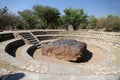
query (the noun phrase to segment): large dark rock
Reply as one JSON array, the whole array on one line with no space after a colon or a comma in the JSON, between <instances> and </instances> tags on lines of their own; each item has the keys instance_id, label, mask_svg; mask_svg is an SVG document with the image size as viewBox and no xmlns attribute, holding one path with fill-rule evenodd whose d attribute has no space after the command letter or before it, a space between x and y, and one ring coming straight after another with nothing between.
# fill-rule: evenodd
<instances>
[{"instance_id":1,"label":"large dark rock","mask_svg":"<svg viewBox=\"0 0 120 80\"><path fill-rule=\"evenodd\" d=\"M58 40L53 42L47 43L42 44L41 47L42 55L45 55L51 57L57 58L61 60L74 61L76 61L82 59L85 53L83 52L86 51L87 45L86 47L86 43L82 42L79 42L75 40L71 39L65 39L63 40Z\"/></svg>"}]
</instances>

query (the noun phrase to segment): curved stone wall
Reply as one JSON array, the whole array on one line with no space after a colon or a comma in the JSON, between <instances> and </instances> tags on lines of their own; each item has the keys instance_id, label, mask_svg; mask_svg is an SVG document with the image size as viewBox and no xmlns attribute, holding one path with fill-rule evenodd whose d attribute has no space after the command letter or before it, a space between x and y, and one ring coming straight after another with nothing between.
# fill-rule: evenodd
<instances>
[{"instance_id":1,"label":"curved stone wall","mask_svg":"<svg viewBox=\"0 0 120 80\"><path fill-rule=\"evenodd\" d=\"M28 54L32 57L33 57L34 53L36 50L38 46L31 46L27 51Z\"/></svg>"},{"instance_id":2,"label":"curved stone wall","mask_svg":"<svg viewBox=\"0 0 120 80\"><path fill-rule=\"evenodd\" d=\"M5 49L6 52L12 56L15 57L16 55L15 56L16 51L19 47L24 45L25 44L23 40L19 40L12 42L7 45Z\"/></svg>"},{"instance_id":3,"label":"curved stone wall","mask_svg":"<svg viewBox=\"0 0 120 80\"><path fill-rule=\"evenodd\" d=\"M8 40L13 39L15 38L13 34L14 33L4 33L0 34L0 42Z\"/></svg>"},{"instance_id":4,"label":"curved stone wall","mask_svg":"<svg viewBox=\"0 0 120 80\"><path fill-rule=\"evenodd\" d=\"M47 40L60 38L65 37L63 36L59 36L49 35L43 36L45 35L41 36L36 37L41 41Z\"/></svg>"},{"instance_id":5,"label":"curved stone wall","mask_svg":"<svg viewBox=\"0 0 120 80\"><path fill-rule=\"evenodd\" d=\"M40 35L53 34L60 34L65 32L63 31L47 31L44 30L40 31L33 31L31 32L35 35Z\"/></svg>"}]
</instances>

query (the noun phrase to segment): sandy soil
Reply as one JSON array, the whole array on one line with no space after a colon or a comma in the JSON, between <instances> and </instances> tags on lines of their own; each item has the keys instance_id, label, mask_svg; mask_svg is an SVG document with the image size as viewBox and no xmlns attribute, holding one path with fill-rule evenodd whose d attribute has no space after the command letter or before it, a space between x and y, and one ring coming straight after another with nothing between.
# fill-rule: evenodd
<instances>
[{"instance_id":1,"label":"sandy soil","mask_svg":"<svg viewBox=\"0 0 120 80\"><path fill-rule=\"evenodd\" d=\"M88 46L87 50L88 49L91 53L92 51L92 56L90 60L87 62L82 62L82 64L88 64L97 63L103 61L106 57L105 51L101 49L94 46ZM42 56L41 53L41 49L37 49L34 54L33 56L35 60L47 61L48 62L58 64L73 64L73 62L71 62L55 59L57 58L51 58L46 56ZM80 62L79 64L81 64Z\"/></svg>"}]
</instances>

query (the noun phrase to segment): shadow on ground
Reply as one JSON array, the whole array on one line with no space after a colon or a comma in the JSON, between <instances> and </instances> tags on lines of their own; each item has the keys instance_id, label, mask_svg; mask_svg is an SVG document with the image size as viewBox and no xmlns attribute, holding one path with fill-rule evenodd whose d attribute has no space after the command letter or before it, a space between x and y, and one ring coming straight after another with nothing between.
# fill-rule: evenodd
<instances>
[{"instance_id":1,"label":"shadow on ground","mask_svg":"<svg viewBox=\"0 0 120 80\"><path fill-rule=\"evenodd\" d=\"M84 55L85 53L84 57L79 59L79 57L77 61L69 61L72 62L79 63L83 63L87 62L92 58L93 54L93 53L88 50L86 50L85 52L84 50ZM34 46L30 47L27 51L30 56L33 57L34 53L36 50L37 49L41 48L40 47L40 45L36 46Z\"/></svg>"},{"instance_id":2,"label":"shadow on ground","mask_svg":"<svg viewBox=\"0 0 120 80\"><path fill-rule=\"evenodd\" d=\"M78 60L76 61L70 61L72 62L79 63L83 63L87 62L92 58L93 54L93 53L88 50L87 50L83 52L85 53L84 54L83 58L78 58Z\"/></svg>"},{"instance_id":3,"label":"shadow on ground","mask_svg":"<svg viewBox=\"0 0 120 80\"><path fill-rule=\"evenodd\" d=\"M25 76L25 74L23 73L14 73L16 74L12 74L0 76L0 80L19 80Z\"/></svg>"}]
</instances>

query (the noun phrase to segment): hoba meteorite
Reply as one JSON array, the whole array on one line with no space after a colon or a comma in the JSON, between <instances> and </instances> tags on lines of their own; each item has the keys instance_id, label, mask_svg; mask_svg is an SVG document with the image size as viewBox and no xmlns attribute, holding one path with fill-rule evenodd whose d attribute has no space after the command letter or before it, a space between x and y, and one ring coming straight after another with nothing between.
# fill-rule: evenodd
<instances>
[{"instance_id":1,"label":"hoba meteorite","mask_svg":"<svg viewBox=\"0 0 120 80\"><path fill-rule=\"evenodd\" d=\"M60 40L56 40L58 41L44 43L41 45L41 49L42 55L48 56L49 57L56 58L61 60L72 61L77 61L83 58L85 54L84 52L86 51L87 47L86 43L84 42L80 42L73 39L64 39Z\"/></svg>"}]
</instances>

